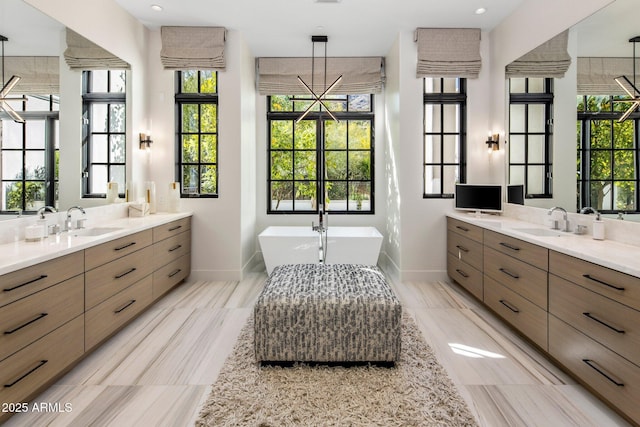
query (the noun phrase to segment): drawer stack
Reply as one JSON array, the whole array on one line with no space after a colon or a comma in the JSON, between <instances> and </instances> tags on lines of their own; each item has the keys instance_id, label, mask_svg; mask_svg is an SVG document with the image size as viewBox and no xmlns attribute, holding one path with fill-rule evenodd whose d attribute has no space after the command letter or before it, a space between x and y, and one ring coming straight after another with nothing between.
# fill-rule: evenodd
<instances>
[{"instance_id":1,"label":"drawer stack","mask_svg":"<svg viewBox=\"0 0 640 427\"><path fill-rule=\"evenodd\" d=\"M453 280L458 283L480 300L483 300L483 277L482 273L483 265L483 229L479 227L451 218L447 218L447 269L449 277Z\"/></svg>"},{"instance_id":2,"label":"drawer stack","mask_svg":"<svg viewBox=\"0 0 640 427\"><path fill-rule=\"evenodd\" d=\"M187 217L155 228L153 230L153 250L154 262L153 285L153 298L157 299L183 280L190 274L191 244L191 218Z\"/></svg>"}]
</instances>

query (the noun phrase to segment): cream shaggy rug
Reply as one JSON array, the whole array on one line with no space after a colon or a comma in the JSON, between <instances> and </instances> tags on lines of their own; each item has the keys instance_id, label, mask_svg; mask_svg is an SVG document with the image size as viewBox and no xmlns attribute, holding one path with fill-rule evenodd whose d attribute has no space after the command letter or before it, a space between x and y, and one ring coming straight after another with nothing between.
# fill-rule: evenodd
<instances>
[{"instance_id":1,"label":"cream shaggy rug","mask_svg":"<svg viewBox=\"0 0 640 427\"><path fill-rule=\"evenodd\" d=\"M413 319L404 313L402 323L402 350L401 359L394 368L372 366L336 367L297 364L292 367L267 366L262 368L255 362L253 342L253 317L244 326L233 351L226 361L196 422L196 426L254 426L258 427L303 426L477 426L466 404L424 340Z\"/></svg>"}]
</instances>

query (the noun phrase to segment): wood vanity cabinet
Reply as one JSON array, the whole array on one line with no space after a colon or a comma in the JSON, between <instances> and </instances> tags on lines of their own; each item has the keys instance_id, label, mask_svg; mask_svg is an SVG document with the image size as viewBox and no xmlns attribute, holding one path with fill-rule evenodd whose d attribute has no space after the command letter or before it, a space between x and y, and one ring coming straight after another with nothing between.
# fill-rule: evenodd
<instances>
[{"instance_id":1,"label":"wood vanity cabinet","mask_svg":"<svg viewBox=\"0 0 640 427\"><path fill-rule=\"evenodd\" d=\"M175 221L153 229L154 272L153 275L153 298L157 299L183 280L189 275L190 271L191 249L191 228L190 217Z\"/></svg>"},{"instance_id":2,"label":"wood vanity cabinet","mask_svg":"<svg viewBox=\"0 0 640 427\"><path fill-rule=\"evenodd\" d=\"M482 275L483 261L483 229L452 218L447 218L447 269L449 277L453 280L458 283L480 300L483 300L483 279Z\"/></svg>"}]
</instances>

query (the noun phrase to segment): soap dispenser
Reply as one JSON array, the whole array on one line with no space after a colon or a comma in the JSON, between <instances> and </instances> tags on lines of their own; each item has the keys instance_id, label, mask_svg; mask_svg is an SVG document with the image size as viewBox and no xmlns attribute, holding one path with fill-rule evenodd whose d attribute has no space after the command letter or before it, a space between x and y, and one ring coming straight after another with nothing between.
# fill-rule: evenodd
<instances>
[{"instance_id":1,"label":"soap dispenser","mask_svg":"<svg viewBox=\"0 0 640 427\"><path fill-rule=\"evenodd\" d=\"M601 218L600 212L596 212L596 217L593 221L593 229L592 233L593 239L598 240L604 240L605 236L605 231L604 222Z\"/></svg>"}]
</instances>

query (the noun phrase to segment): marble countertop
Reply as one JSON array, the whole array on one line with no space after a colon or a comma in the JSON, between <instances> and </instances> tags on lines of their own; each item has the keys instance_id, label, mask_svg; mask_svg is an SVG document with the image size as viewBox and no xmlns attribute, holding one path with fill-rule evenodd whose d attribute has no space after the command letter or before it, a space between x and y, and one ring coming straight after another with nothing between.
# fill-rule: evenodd
<instances>
[{"instance_id":1,"label":"marble countertop","mask_svg":"<svg viewBox=\"0 0 640 427\"><path fill-rule=\"evenodd\" d=\"M88 228L101 227L115 228L110 232L94 236L75 235L73 231L50 236L38 242L27 242L23 240L15 242L0 244L0 275L8 273L97 245L137 232L145 230L183 218L191 216L192 212L183 212L179 213L159 213L141 217L124 217L107 220Z\"/></svg>"},{"instance_id":2,"label":"marble countertop","mask_svg":"<svg viewBox=\"0 0 640 427\"><path fill-rule=\"evenodd\" d=\"M541 225L502 216L484 215L477 217L473 214L453 212L446 215L453 218L535 244L600 265L632 275L640 278L640 247L610 240L594 240L589 234L577 235L570 232L565 232L550 229ZM535 235L522 230L552 230L558 235L545 236Z\"/></svg>"}]
</instances>

